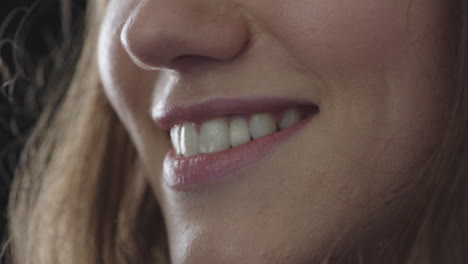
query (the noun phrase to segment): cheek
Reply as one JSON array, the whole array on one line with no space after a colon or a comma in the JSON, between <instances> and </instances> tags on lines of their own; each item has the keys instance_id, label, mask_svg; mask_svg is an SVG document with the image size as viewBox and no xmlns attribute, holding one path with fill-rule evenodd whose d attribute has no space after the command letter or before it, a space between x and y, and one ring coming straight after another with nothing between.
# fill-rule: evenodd
<instances>
[{"instance_id":1,"label":"cheek","mask_svg":"<svg viewBox=\"0 0 468 264\"><path fill-rule=\"evenodd\" d=\"M270 1L262 0L248 3L253 11L252 16L264 31L272 35L273 39L304 66L306 71L317 76L327 85L321 89L323 103L321 107L321 117L328 121L322 125L327 132L323 138L330 138L326 145L316 141L316 145L333 146L337 153L354 158L383 170L390 170L401 167L406 161L415 159L421 153L438 137L441 119L442 107L440 93L448 93L444 88L450 85L446 72L441 71L442 56L449 56L447 51L452 50L445 31L453 20L453 11L447 1L433 0L358 0L354 1L336 0L318 0L274 1L269 5Z\"/></svg>"},{"instance_id":2,"label":"cheek","mask_svg":"<svg viewBox=\"0 0 468 264\"><path fill-rule=\"evenodd\" d=\"M390 63L393 58L404 53L405 49L412 40L409 38L416 38L424 32L407 32L414 30L421 30L417 24L420 20L419 14L413 14L408 11L424 8L418 6L411 8L408 0L396 0L392 1L380 0L360 0L354 1L332 0L325 1L319 0L273 1L262 0L251 3L254 17L264 29L274 37L293 56L313 71L319 71L323 74L331 74L336 75L340 71L358 71L362 72L369 69L381 68ZM411 2L417 4L420 0L416 0Z\"/></svg>"},{"instance_id":3,"label":"cheek","mask_svg":"<svg viewBox=\"0 0 468 264\"><path fill-rule=\"evenodd\" d=\"M170 148L170 143L163 131L158 129L154 124L151 118L150 111L150 107L152 103L152 96L155 85L160 81L160 77L158 73L149 71L145 71L135 65L122 46L120 40L120 31L128 16L128 12L132 8L129 3L135 4L136 1L131 1L115 0L110 3L100 32L98 44L98 60L100 75L104 91L114 110L117 114L126 128L142 160L145 169L149 169L153 171L159 171L166 152ZM156 190L159 188L158 177L150 177L150 181Z\"/></svg>"},{"instance_id":4,"label":"cheek","mask_svg":"<svg viewBox=\"0 0 468 264\"><path fill-rule=\"evenodd\" d=\"M143 71L133 63L123 48L120 41L120 31L128 16L128 12L132 7L128 4L122 3L128 1L115 0L110 3L99 35L98 50L98 59L100 74L107 97L120 117L126 121L131 121L130 115L140 114L147 112L151 103L149 95L153 92L151 89L156 77L154 73L150 74Z\"/></svg>"},{"instance_id":5,"label":"cheek","mask_svg":"<svg viewBox=\"0 0 468 264\"><path fill-rule=\"evenodd\" d=\"M103 22L99 37L98 46L98 60L100 75L104 91L110 103L128 131L139 152L146 152L148 147L159 151L153 151L153 157L162 161L164 151L168 148L166 141L158 140L166 137L161 130L160 132L152 121L149 110L152 103L152 95L155 83L158 81L159 77L158 73L144 71L134 64L123 48L120 41L120 31L128 15L129 6L121 3L125 1L117 0L111 2L107 10L107 14Z\"/></svg>"}]
</instances>

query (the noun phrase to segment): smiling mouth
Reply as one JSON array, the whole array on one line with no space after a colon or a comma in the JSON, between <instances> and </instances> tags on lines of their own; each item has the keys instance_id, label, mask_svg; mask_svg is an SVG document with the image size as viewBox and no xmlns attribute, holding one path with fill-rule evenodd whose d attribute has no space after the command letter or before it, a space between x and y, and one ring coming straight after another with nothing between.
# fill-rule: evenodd
<instances>
[{"instance_id":1,"label":"smiling mouth","mask_svg":"<svg viewBox=\"0 0 468 264\"><path fill-rule=\"evenodd\" d=\"M169 131L173 148L167 153L163 166L163 178L168 185L174 189L181 190L195 190L230 177L236 171L264 157L276 147L304 128L319 112L319 108L316 104L289 100L260 98L262 99L215 99L187 107L163 107L164 111L153 111L153 117L158 126Z\"/></svg>"},{"instance_id":2,"label":"smiling mouth","mask_svg":"<svg viewBox=\"0 0 468 264\"><path fill-rule=\"evenodd\" d=\"M177 155L181 155L185 157L189 157L197 155L201 153L213 153L222 151L242 145L291 127L297 124L311 116L316 112L316 108L309 106L299 106L272 113L258 113L239 115L240 114L226 115L200 122L186 122L173 126L170 131L170 136L172 144Z\"/></svg>"}]
</instances>

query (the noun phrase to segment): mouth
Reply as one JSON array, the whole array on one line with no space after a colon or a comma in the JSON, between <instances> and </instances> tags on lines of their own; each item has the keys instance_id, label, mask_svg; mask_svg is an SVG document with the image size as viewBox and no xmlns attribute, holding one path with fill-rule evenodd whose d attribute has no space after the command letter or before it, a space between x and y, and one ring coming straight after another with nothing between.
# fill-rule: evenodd
<instances>
[{"instance_id":1,"label":"mouth","mask_svg":"<svg viewBox=\"0 0 468 264\"><path fill-rule=\"evenodd\" d=\"M232 178L235 172L260 160L273 151L276 146L281 145L304 128L319 112L319 107L313 103L300 101L264 98L254 99L225 99L215 98L204 102L186 107L161 107L153 109L153 118L157 124L168 132L173 146L166 155L163 165L163 179L171 188L184 191L195 190Z\"/></svg>"}]
</instances>

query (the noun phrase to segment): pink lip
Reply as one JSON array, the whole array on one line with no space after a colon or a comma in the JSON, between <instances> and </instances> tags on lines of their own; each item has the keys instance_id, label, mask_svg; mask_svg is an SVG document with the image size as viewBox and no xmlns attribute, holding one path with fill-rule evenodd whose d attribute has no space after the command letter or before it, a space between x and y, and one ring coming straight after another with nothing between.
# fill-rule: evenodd
<instances>
[{"instance_id":1,"label":"pink lip","mask_svg":"<svg viewBox=\"0 0 468 264\"><path fill-rule=\"evenodd\" d=\"M305 100L292 100L280 98L273 98L264 97L260 98L212 98L187 106L168 105L163 103L156 105L152 111L152 118L161 129L168 130L173 126L185 122L195 122L209 119L215 116L219 116L229 114L246 114L264 112L273 112L291 107L304 106L316 106L316 104Z\"/></svg>"},{"instance_id":2,"label":"pink lip","mask_svg":"<svg viewBox=\"0 0 468 264\"><path fill-rule=\"evenodd\" d=\"M177 156L174 149L169 150L164 160L163 167L163 177L167 184L174 189L185 191L195 190L227 179L234 175L234 172L246 167L268 155L277 146L281 144L303 129L316 115L319 112L314 112L314 114L292 127L279 131L275 133L228 150L206 154L201 154L190 157ZM157 124L164 129L169 129L172 125L188 121L192 122L217 115L262 112L268 112L295 106L302 106L307 105L312 106L314 104L303 102L273 99L250 100L221 100L215 99L187 107L166 107L167 111L163 111L158 114L153 116Z\"/></svg>"}]
</instances>

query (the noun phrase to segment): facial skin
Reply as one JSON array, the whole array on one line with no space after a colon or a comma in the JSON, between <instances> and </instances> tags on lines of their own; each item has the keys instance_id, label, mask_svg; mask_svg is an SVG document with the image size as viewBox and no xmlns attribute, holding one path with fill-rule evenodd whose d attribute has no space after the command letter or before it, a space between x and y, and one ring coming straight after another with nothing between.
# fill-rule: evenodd
<instances>
[{"instance_id":1,"label":"facial skin","mask_svg":"<svg viewBox=\"0 0 468 264\"><path fill-rule=\"evenodd\" d=\"M110 0L99 41L99 64L105 91L111 103L127 128L142 158L150 183L161 206L168 230L171 259L173 264L224 263L318 263L322 254L338 241L345 246L359 245L370 251L368 246L384 240L394 233L396 218L417 188L406 191L421 176L411 170L434 146L442 130L444 117L451 98L455 43L455 1L439 0L294 0ZM160 129L151 119L151 109L159 104L187 105L210 97L229 97L267 96L309 100L319 105L320 113L305 129L277 148L267 157L237 172L238 176L235 180L195 192L177 191L165 185L162 176L163 159L171 145L167 132Z\"/></svg>"}]
</instances>

